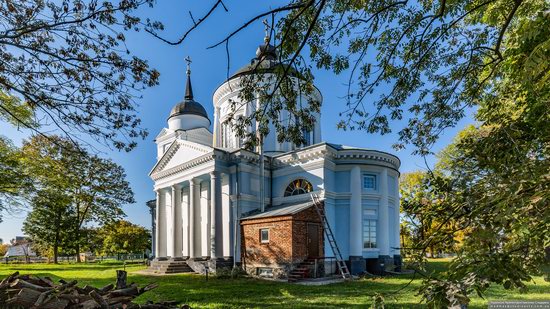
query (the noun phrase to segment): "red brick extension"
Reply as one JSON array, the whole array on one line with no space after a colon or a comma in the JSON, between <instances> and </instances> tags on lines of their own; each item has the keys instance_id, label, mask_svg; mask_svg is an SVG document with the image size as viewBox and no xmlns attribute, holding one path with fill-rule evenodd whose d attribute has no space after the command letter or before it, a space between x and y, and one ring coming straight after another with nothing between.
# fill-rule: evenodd
<instances>
[{"instance_id":1,"label":"red brick extension","mask_svg":"<svg viewBox=\"0 0 550 309\"><path fill-rule=\"evenodd\" d=\"M323 232L321 220L313 206L295 214L265 218L249 219L242 219L241 224L241 260L246 271L253 275L257 275L257 268L272 268L274 277L279 278L286 278L289 272L297 265L308 258L307 233L307 223L319 224L319 255L323 256L324 249L323 242ZM269 228L269 243L261 243L260 238L260 229Z\"/></svg>"}]
</instances>

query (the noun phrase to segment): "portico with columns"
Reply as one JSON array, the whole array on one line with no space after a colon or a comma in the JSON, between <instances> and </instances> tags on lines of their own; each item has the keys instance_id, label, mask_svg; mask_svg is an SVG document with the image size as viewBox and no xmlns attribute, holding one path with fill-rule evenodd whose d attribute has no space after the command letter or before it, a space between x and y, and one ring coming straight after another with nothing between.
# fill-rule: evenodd
<instances>
[{"instance_id":1,"label":"portico with columns","mask_svg":"<svg viewBox=\"0 0 550 309\"><path fill-rule=\"evenodd\" d=\"M194 164L189 165L190 169L177 169L160 173L152 173L153 179L157 181L155 188L157 205L156 220L156 241L155 255L158 260L170 260L179 261L188 259L199 261L209 260L225 262L231 262L233 255L233 247L224 245L224 240L232 239L232 211L230 197L227 193L231 190L227 168L222 162L217 162L216 158L225 156L214 151Z\"/></svg>"}]
</instances>

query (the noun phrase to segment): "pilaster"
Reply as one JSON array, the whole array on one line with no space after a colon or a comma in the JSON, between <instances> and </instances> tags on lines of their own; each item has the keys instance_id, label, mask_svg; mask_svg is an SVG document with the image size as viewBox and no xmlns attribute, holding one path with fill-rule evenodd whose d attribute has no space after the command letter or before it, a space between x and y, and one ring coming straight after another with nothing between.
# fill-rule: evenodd
<instances>
[{"instance_id":1,"label":"pilaster","mask_svg":"<svg viewBox=\"0 0 550 309\"><path fill-rule=\"evenodd\" d=\"M211 259L217 258L223 256L222 249L223 249L223 245L222 241L223 237L222 217L222 213L221 178L221 174L217 171L212 171L210 174L211 180L210 182L211 188L210 192L211 196L211 214L210 212L211 231L210 235L211 243L210 253Z\"/></svg>"},{"instance_id":2,"label":"pilaster","mask_svg":"<svg viewBox=\"0 0 550 309\"><path fill-rule=\"evenodd\" d=\"M160 207L160 197L159 190L155 190L156 196L156 201L155 222L155 245L156 243L154 255L155 253L155 258L157 258L161 256L161 239L160 241L161 233L161 227L160 212L161 214Z\"/></svg>"},{"instance_id":3,"label":"pilaster","mask_svg":"<svg viewBox=\"0 0 550 309\"><path fill-rule=\"evenodd\" d=\"M380 193L381 197L379 205L379 209L378 224L379 228L378 235L378 246L380 250L380 256L390 256L390 250L389 237L390 233L389 226L389 217L388 184L388 173L387 168L384 168L381 173L380 186Z\"/></svg>"},{"instance_id":4,"label":"pilaster","mask_svg":"<svg viewBox=\"0 0 550 309\"><path fill-rule=\"evenodd\" d=\"M350 221L349 228L349 239L350 243L349 248L349 255L355 257L362 257L362 205L361 200L362 193L361 170L359 166L354 166L351 171L350 176L351 197L350 202L350 210L349 217Z\"/></svg>"}]
</instances>

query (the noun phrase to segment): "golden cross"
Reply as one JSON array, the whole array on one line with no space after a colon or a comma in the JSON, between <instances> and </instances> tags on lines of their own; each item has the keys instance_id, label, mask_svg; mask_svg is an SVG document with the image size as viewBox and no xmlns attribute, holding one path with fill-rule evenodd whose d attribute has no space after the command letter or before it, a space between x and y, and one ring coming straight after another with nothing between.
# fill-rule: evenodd
<instances>
[{"instance_id":1,"label":"golden cross","mask_svg":"<svg viewBox=\"0 0 550 309\"><path fill-rule=\"evenodd\" d=\"M190 57L188 55L185 59L185 60L187 63L187 74L190 74L190 65L192 61Z\"/></svg>"}]
</instances>

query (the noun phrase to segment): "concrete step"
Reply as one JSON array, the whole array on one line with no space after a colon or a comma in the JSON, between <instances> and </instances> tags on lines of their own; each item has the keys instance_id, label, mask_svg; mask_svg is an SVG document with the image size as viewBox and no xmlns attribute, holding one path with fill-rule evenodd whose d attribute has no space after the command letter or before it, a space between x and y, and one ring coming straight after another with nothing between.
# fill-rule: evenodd
<instances>
[{"instance_id":1,"label":"concrete step","mask_svg":"<svg viewBox=\"0 0 550 309\"><path fill-rule=\"evenodd\" d=\"M192 268L184 261L177 261L170 260L166 261L155 261L151 262L149 269L155 273L161 274L184 273L190 273L194 272Z\"/></svg>"}]
</instances>

